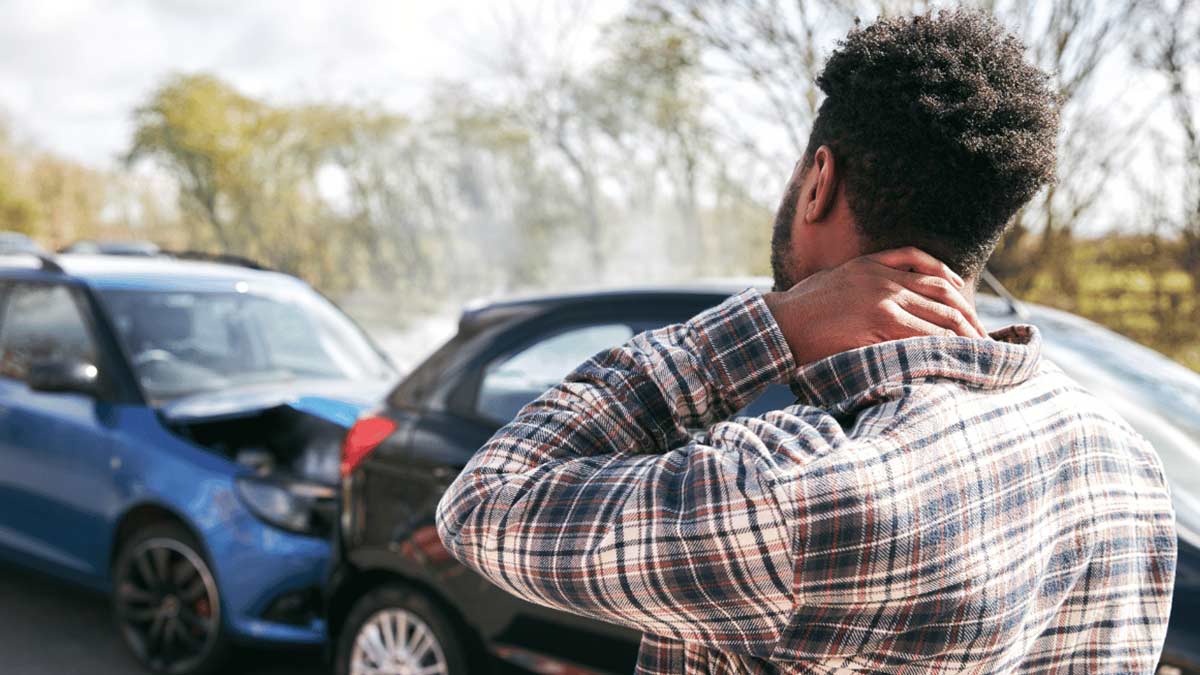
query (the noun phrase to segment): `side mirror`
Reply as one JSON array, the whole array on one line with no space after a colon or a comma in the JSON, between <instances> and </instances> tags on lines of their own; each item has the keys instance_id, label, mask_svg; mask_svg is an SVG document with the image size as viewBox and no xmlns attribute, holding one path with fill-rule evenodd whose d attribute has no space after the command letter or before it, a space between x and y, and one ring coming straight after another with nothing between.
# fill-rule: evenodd
<instances>
[{"instance_id":1,"label":"side mirror","mask_svg":"<svg viewBox=\"0 0 1200 675\"><path fill-rule=\"evenodd\" d=\"M26 379L29 387L36 391L59 393L76 393L94 397L99 394L99 372L94 364L79 360L71 361L48 361L31 364Z\"/></svg>"}]
</instances>

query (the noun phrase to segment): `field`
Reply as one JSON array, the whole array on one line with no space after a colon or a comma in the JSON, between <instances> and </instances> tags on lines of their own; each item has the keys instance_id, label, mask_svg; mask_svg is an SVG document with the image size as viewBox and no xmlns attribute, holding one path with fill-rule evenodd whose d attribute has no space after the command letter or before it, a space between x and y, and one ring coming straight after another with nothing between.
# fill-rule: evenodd
<instances>
[{"instance_id":1,"label":"field","mask_svg":"<svg viewBox=\"0 0 1200 675\"><path fill-rule=\"evenodd\" d=\"M1173 358L1200 373L1200 304L1197 299L1196 275L1183 268L1171 247L1145 238L1110 237L1104 239L1077 241L1063 262L1067 267L1064 273L1040 273L1027 290L1019 294L1027 300L1067 310L1089 318Z\"/></svg>"}]
</instances>

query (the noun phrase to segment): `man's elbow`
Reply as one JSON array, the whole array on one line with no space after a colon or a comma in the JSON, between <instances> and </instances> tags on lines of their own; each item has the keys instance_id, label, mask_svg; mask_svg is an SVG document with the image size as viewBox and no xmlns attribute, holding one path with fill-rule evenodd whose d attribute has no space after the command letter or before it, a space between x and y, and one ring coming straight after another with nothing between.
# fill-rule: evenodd
<instances>
[{"instance_id":1,"label":"man's elbow","mask_svg":"<svg viewBox=\"0 0 1200 675\"><path fill-rule=\"evenodd\" d=\"M450 554L461 562L463 557L460 548L460 535L466 512L470 510L462 502L459 481L456 480L443 494L435 509L435 523L437 532L443 545Z\"/></svg>"}]
</instances>

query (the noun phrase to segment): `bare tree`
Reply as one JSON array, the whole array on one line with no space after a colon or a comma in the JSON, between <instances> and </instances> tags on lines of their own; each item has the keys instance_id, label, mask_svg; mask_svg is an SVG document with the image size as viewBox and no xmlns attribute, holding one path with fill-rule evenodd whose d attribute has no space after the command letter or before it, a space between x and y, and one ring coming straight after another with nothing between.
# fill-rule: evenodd
<instances>
[{"instance_id":1,"label":"bare tree","mask_svg":"<svg viewBox=\"0 0 1200 675\"><path fill-rule=\"evenodd\" d=\"M711 88L721 91L712 97L731 149L754 154L764 166L780 172L803 151L821 96L814 82L824 64L825 51L860 18L928 11L947 3L912 0L748 0L732 3L715 0L637 0L631 13L634 20L678 29L701 47ZM1127 35L1141 0L1118 0L1101 7L1082 0L978 0L977 7L992 12L1027 42L1033 59L1050 73L1063 102L1064 130L1060 145L1060 181L1021 212L993 264L1021 290L1027 290L1041 271L1052 270L1060 287L1071 296L1075 286L1067 265L1058 264L1079 221L1091 215L1121 164L1124 139L1136 131L1137 118L1118 128L1106 109L1108 102L1093 87Z\"/></svg>"},{"instance_id":2,"label":"bare tree","mask_svg":"<svg viewBox=\"0 0 1200 675\"><path fill-rule=\"evenodd\" d=\"M787 4L776 0L749 0L733 3L716 0L642 0L634 2L629 21L677 32L698 46L711 87L721 93L713 97L715 112L723 122L721 131L732 145L771 163L785 162L802 150L820 101L814 81L823 64L823 55L818 47L852 24L859 3L834 0L801 0ZM787 142L787 149L778 148L764 128L772 128Z\"/></svg>"},{"instance_id":3,"label":"bare tree","mask_svg":"<svg viewBox=\"0 0 1200 675\"><path fill-rule=\"evenodd\" d=\"M1018 214L988 266L1020 294L1028 293L1040 275L1048 274L1056 289L1058 304L1071 306L1079 289L1068 258L1076 228L1101 202L1135 144L1129 142L1140 133L1145 114L1135 114L1119 119L1110 112L1114 103L1111 90L1097 91L1096 84L1106 77L1121 77L1127 63L1120 47L1131 39L1141 0L1120 0L1097 7L1094 3L1077 0L1034 1L1030 0L984 0L979 6L995 14L1022 38L1036 63L1049 72L1062 105L1062 128L1058 150L1058 180Z\"/></svg>"},{"instance_id":4,"label":"bare tree","mask_svg":"<svg viewBox=\"0 0 1200 675\"><path fill-rule=\"evenodd\" d=\"M1182 180L1179 187L1180 205L1177 217L1171 219L1181 241L1178 251L1179 264L1190 276L1193 292L1200 288L1200 84L1197 80L1200 74L1200 3L1195 0L1159 0L1148 7L1145 23L1146 30L1138 52L1138 59L1141 64L1162 77L1166 86L1166 100L1175 128L1174 138L1175 154L1163 153L1162 160L1176 165L1162 167L1165 175L1176 175ZM1192 305L1192 323L1200 321L1200 301Z\"/></svg>"},{"instance_id":5,"label":"bare tree","mask_svg":"<svg viewBox=\"0 0 1200 675\"><path fill-rule=\"evenodd\" d=\"M477 61L502 83L501 105L521 124L530 130L532 140L556 160L575 183L575 189L558 198L573 201L582 220L582 231L591 265L601 271L606 263L604 207L600 184L603 174L601 166L602 135L594 120L588 118L590 90L578 73L584 66L578 53L586 37L582 34L591 28L586 2L536 2L529 8L518 8L514 3L495 9L493 31L499 35L498 59L490 53L479 53Z\"/></svg>"}]
</instances>

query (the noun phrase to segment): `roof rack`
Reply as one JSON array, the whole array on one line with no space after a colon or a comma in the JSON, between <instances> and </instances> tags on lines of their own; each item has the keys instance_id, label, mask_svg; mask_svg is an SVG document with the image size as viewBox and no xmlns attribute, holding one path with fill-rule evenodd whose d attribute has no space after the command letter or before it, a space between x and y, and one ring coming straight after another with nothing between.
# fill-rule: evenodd
<instances>
[{"instance_id":1,"label":"roof rack","mask_svg":"<svg viewBox=\"0 0 1200 675\"><path fill-rule=\"evenodd\" d=\"M164 254L178 259L211 262L239 266L262 271L274 271L272 268L248 257L224 253L214 253L194 250L172 251L163 250Z\"/></svg>"},{"instance_id":2,"label":"roof rack","mask_svg":"<svg viewBox=\"0 0 1200 675\"><path fill-rule=\"evenodd\" d=\"M40 251L14 251L0 253L0 257L18 257L27 256L39 262L42 271L58 274L62 274L66 272L53 257L52 254Z\"/></svg>"},{"instance_id":3,"label":"roof rack","mask_svg":"<svg viewBox=\"0 0 1200 675\"><path fill-rule=\"evenodd\" d=\"M50 254L44 253L34 253L33 255L40 261L42 270L53 273L59 274L63 274L64 270Z\"/></svg>"}]
</instances>

